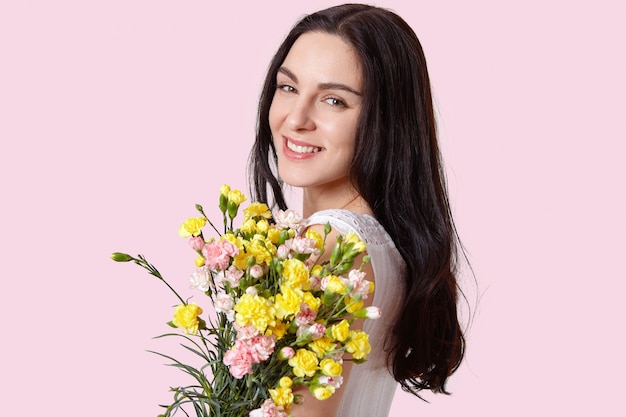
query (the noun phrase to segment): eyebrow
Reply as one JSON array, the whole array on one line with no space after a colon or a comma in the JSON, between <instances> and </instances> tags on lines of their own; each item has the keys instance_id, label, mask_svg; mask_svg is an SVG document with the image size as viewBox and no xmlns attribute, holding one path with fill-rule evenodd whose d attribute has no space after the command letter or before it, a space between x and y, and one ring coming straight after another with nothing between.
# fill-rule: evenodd
<instances>
[{"instance_id":1,"label":"eyebrow","mask_svg":"<svg viewBox=\"0 0 626 417\"><path fill-rule=\"evenodd\" d=\"M340 83L330 82L322 83L318 84L318 88L322 90L341 90L349 92L358 96L362 96L362 93L355 90L347 85ZM283 74L291 79L298 84L298 80L296 75L286 67L279 67L278 72Z\"/></svg>"}]
</instances>

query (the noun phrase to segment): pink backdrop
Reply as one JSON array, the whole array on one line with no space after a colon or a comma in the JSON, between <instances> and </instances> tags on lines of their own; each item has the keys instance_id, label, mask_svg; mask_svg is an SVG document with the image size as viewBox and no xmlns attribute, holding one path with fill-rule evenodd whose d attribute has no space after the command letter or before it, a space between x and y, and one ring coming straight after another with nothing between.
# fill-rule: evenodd
<instances>
[{"instance_id":1,"label":"pink backdrop","mask_svg":"<svg viewBox=\"0 0 626 417\"><path fill-rule=\"evenodd\" d=\"M3 200L0 219L3 336L1 384L3 415L124 416L156 416L159 404L169 400L168 386L186 382L184 377L145 350L177 351L171 343L150 339L165 331L175 300L162 285L135 267L111 263L107 254L117 250L146 254L189 297L185 282L192 268L193 255L176 233L179 223L194 212L196 201L212 208L221 182L245 188L245 163L253 138L257 97L266 66L279 43L298 16L336 3L327 1L226 2L215 6L206 1L35 1L5 1L0 4L0 180ZM451 397L426 395L430 404L399 392L391 416L429 416L624 415L623 392L625 338L623 334L624 251L624 118L625 104L624 11L618 2L527 1L511 7L500 1L423 1L387 0L378 4L395 10L411 24L422 41L430 66L455 216L477 278L478 290L468 273L463 282L475 317L468 333L467 359L450 382Z\"/></svg>"}]
</instances>

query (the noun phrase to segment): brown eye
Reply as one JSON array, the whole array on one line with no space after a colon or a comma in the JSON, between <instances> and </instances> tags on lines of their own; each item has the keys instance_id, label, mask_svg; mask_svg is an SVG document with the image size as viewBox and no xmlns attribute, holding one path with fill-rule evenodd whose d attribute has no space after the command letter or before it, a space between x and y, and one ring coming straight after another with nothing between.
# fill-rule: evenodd
<instances>
[{"instance_id":1,"label":"brown eye","mask_svg":"<svg viewBox=\"0 0 626 417\"><path fill-rule=\"evenodd\" d=\"M337 98L333 97L329 97L325 99L325 101L326 103L334 107L344 107L346 106L345 102Z\"/></svg>"},{"instance_id":2,"label":"brown eye","mask_svg":"<svg viewBox=\"0 0 626 417\"><path fill-rule=\"evenodd\" d=\"M276 88L278 89L276 90L281 90L285 92L292 93L296 92L296 89L290 85L286 84L278 84Z\"/></svg>"}]
</instances>

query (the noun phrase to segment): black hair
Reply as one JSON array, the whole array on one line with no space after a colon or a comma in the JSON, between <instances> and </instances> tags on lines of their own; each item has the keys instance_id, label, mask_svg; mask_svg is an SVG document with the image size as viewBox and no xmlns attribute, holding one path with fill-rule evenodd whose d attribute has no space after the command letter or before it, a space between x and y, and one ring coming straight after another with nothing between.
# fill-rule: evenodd
<instances>
[{"instance_id":1,"label":"black hair","mask_svg":"<svg viewBox=\"0 0 626 417\"><path fill-rule=\"evenodd\" d=\"M458 367L464 355L465 340L458 320L457 303L458 293L456 271L457 252L460 248L450 209L440 154L428 72L422 47L415 33L403 19L389 10L361 4L348 4L330 8L304 17L291 30L271 61L260 98L256 141L250 156L251 192L256 199L269 202L268 190L274 206L286 209L281 180L275 174L276 155L269 123L269 111L276 88L276 74L299 35L313 31L337 35L350 44L360 60L363 73L363 100L357 128L355 151L350 169L350 178L355 188L370 206L375 217L390 235L407 265L406 294L402 309L388 339L388 362L391 372L404 389L417 395L423 389L446 393L445 384L447 379Z\"/></svg>"}]
</instances>

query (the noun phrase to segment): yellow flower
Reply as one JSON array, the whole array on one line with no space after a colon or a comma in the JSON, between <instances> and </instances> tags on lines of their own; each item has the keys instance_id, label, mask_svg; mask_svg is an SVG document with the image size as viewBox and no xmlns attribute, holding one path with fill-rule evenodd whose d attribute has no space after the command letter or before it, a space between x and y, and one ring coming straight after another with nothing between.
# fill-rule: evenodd
<instances>
[{"instance_id":1,"label":"yellow flower","mask_svg":"<svg viewBox=\"0 0 626 417\"><path fill-rule=\"evenodd\" d=\"M323 374L332 377L336 377L341 375L342 371L342 365L334 360L329 358L326 358L321 361L319 366Z\"/></svg>"},{"instance_id":2,"label":"yellow flower","mask_svg":"<svg viewBox=\"0 0 626 417\"><path fill-rule=\"evenodd\" d=\"M244 221L253 218L257 217L261 217L269 220L272 216L271 212L266 204L257 202L252 202L244 211Z\"/></svg>"},{"instance_id":3,"label":"yellow flower","mask_svg":"<svg viewBox=\"0 0 626 417\"><path fill-rule=\"evenodd\" d=\"M242 225L240 227L241 232L247 235L253 234L256 233L256 223L253 219L249 219L245 221L244 221Z\"/></svg>"},{"instance_id":4,"label":"yellow flower","mask_svg":"<svg viewBox=\"0 0 626 417\"><path fill-rule=\"evenodd\" d=\"M304 303L308 304L311 309L312 310L317 312L322 302L319 298L315 297L312 293L308 292L304 292L302 299Z\"/></svg>"},{"instance_id":5,"label":"yellow flower","mask_svg":"<svg viewBox=\"0 0 626 417\"><path fill-rule=\"evenodd\" d=\"M330 291L330 292L338 294L342 294L346 292L347 291L347 287L346 286L340 278L334 275L330 275L327 279L326 284L326 291Z\"/></svg>"},{"instance_id":6,"label":"yellow flower","mask_svg":"<svg viewBox=\"0 0 626 417\"><path fill-rule=\"evenodd\" d=\"M258 233L261 233L265 235L267 234L269 227L269 222L265 219L260 219L256 224L256 229Z\"/></svg>"},{"instance_id":7,"label":"yellow flower","mask_svg":"<svg viewBox=\"0 0 626 417\"><path fill-rule=\"evenodd\" d=\"M330 338L325 336L321 338L310 342L307 346L320 358L322 358L328 354L335 349L336 345Z\"/></svg>"},{"instance_id":8,"label":"yellow flower","mask_svg":"<svg viewBox=\"0 0 626 417\"><path fill-rule=\"evenodd\" d=\"M302 261L295 259L289 259L283 262L284 271L283 272L283 280L282 284L295 288L301 288L305 290L308 290L310 286L308 269Z\"/></svg>"},{"instance_id":9,"label":"yellow flower","mask_svg":"<svg viewBox=\"0 0 626 417\"><path fill-rule=\"evenodd\" d=\"M321 400L325 400L327 399L334 394L335 390L335 387L331 385L314 385L316 386L312 386L310 390L316 399Z\"/></svg>"},{"instance_id":10,"label":"yellow flower","mask_svg":"<svg viewBox=\"0 0 626 417\"><path fill-rule=\"evenodd\" d=\"M330 328L332 337L336 340L342 342L346 340L350 332L349 327L350 326L349 321L343 320L339 323L331 326Z\"/></svg>"},{"instance_id":11,"label":"yellow flower","mask_svg":"<svg viewBox=\"0 0 626 417\"><path fill-rule=\"evenodd\" d=\"M288 388L292 387L293 383L292 379L286 376L280 378L278 385L282 388Z\"/></svg>"},{"instance_id":12,"label":"yellow flower","mask_svg":"<svg viewBox=\"0 0 626 417\"><path fill-rule=\"evenodd\" d=\"M310 274L311 276L320 277L323 270L323 268L321 265L317 264L311 270Z\"/></svg>"},{"instance_id":13,"label":"yellow flower","mask_svg":"<svg viewBox=\"0 0 626 417\"><path fill-rule=\"evenodd\" d=\"M272 255L265 245L264 241L260 239L254 239L248 244L246 248L248 255L254 256L256 260L256 263L260 265L264 263L270 264Z\"/></svg>"},{"instance_id":14,"label":"yellow flower","mask_svg":"<svg viewBox=\"0 0 626 417\"><path fill-rule=\"evenodd\" d=\"M316 231L312 229L308 229L306 232L306 238L310 239L315 241L316 245L316 248L321 250L322 248L323 243L323 239L321 235Z\"/></svg>"},{"instance_id":15,"label":"yellow flower","mask_svg":"<svg viewBox=\"0 0 626 417\"><path fill-rule=\"evenodd\" d=\"M363 359L371 352L371 347L369 341L369 334L359 330L355 330L350 332L348 341L345 345L348 352L352 354L353 358L358 359Z\"/></svg>"},{"instance_id":16,"label":"yellow flower","mask_svg":"<svg viewBox=\"0 0 626 417\"><path fill-rule=\"evenodd\" d=\"M234 307L236 314L235 318L238 325L243 326L253 325L260 333L266 332L265 331L268 326L273 326L276 324L275 317L275 308L271 302L263 297L246 293L240 299Z\"/></svg>"},{"instance_id":17,"label":"yellow flower","mask_svg":"<svg viewBox=\"0 0 626 417\"><path fill-rule=\"evenodd\" d=\"M357 311L364 305L363 301L358 301L353 298L349 297L346 301L346 311L351 314L352 314Z\"/></svg>"},{"instance_id":18,"label":"yellow flower","mask_svg":"<svg viewBox=\"0 0 626 417\"><path fill-rule=\"evenodd\" d=\"M277 244L279 240L280 232L280 231L273 227L270 227L267 232L267 239L273 243L273 244Z\"/></svg>"},{"instance_id":19,"label":"yellow flower","mask_svg":"<svg viewBox=\"0 0 626 417\"><path fill-rule=\"evenodd\" d=\"M248 267L247 261L248 255L245 251L240 251L238 254L233 257L233 264L237 269L242 270L246 270Z\"/></svg>"},{"instance_id":20,"label":"yellow flower","mask_svg":"<svg viewBox=\"0 0 626 417\"><path fill-rule=\"evenodd\" d=\"M279 387L275 389L269 389L269 392L272 399L277 406L281 406L287 409L293 402L294 396L290 387L285 388Z\"/></svg>"},{"instance_id":21,"label":"yellow flower","mask_svg":"<svg viewBox=\"0 0 626 417\"><path fill-rule=\"evenodd\" d=\"M268 327L265 334L267 336L274 335L278 341L279 340L282 339L286 333L288 328L286 323L280 320L276 320L274 325Z\"/></svg>"},{"instance_id":22,"label":"yellow flower","mask_svg":"<svg viewBox=\"0 0 626 417\"><path fill-rule=\"evenodd\" d=\"M295 356L288 361L289 364L293 369L294 374L299 377L303 377L305 376L312 377L316 372L318 368L318 361L317 357L315 353L307 349L298 349Z\"/></svg>"},{"instance_id":23,"label":"yellow flower","mask_svg":"<svg viewBox=\"0 0 626 417\"><path fill-rule=\"evenodd\" d=\"M193 236L198 236L201 232L202 227L206 224L206 218L202 217L196 218L190 218L183 222L179 229L179 236L186 238Z\"/></svg>"},{"instance_id":24,"label":"yellow flower","mask_svg":"<svg viewBox=\"0 0 626 417\"><path fill-rule=\"evenodd\" d=\"M179 305L175 307L174 316L172 322L176 327L184 329L185 333L197 334L199 325L198 315L202 314L203 310L199 306L194 303L190 304L184 305Z\"/></svg>"},{"instance_id":25,"label":"yellow flower","mask_svg":"<svg viewBox=\"0 0 626 417\"><path fill-rule=\"evenodd\" d=\"M276 310L276 318L283 319L288 316L295 316L300 310L300 305L303 299L303 295L301 290L292 288L287 286L282 286L280 292L276 296L275 302Z\"/></svg>"},{"instance_id":26,"label":"yellow flower","mask_svg":"<svg viewBox=\"0 0 626 417\"><path fill-rule=\"evenodd\" d=\"M228 197L228 195L231 190L230 186L223 184L220 188L220 194L226 197Z\"/></svg>"},{"instance_id":27,"label":"yellow flower","mask_svg":"<svg viewBox=\"0 0 626 417\"><path fill-rule=\"evenodd\" d=\"M240 251L244 251L244 244L245 240L240 236L236 236L230 232L221 236L221 241L226 240L237 247Z\"/></svg>"},{"instance_id":28,"label":"yellow flower","mask_svg":"<svg viewBox=\"0 0 626 417\"><path fill-rule=\"evenodd\" d=\"M246 199L245 195L238 190L230 190L228 193L228 199L229 203L231 203L237 206L238 206L246 200Z\"/></svg>"},{"instance_id":29,"label":"yellow flower","mask_svg":"<svg viewBox=\"0 0 626 417\"><path fill-rule=\"evenodd\" d=\"M195 264L197 267L201 267L205 265L205 263L206 259L202 256L198 256L195 260Z\"/></svg>"},{"instance_id":30,"label":"yellow flower","mask_svg":"<svg viewBox=\"0 0 626 417\"><path fill-rule=\"evenodd\" d=\"M353 243L354 245L352 250L357 252L360 253L364 252L366 248L366 244L360 240L360 239L357 234L353 232L350 232L346 234L345 233L343 241L345 244L349 243Z\"/></svg>"}]
</instances>

